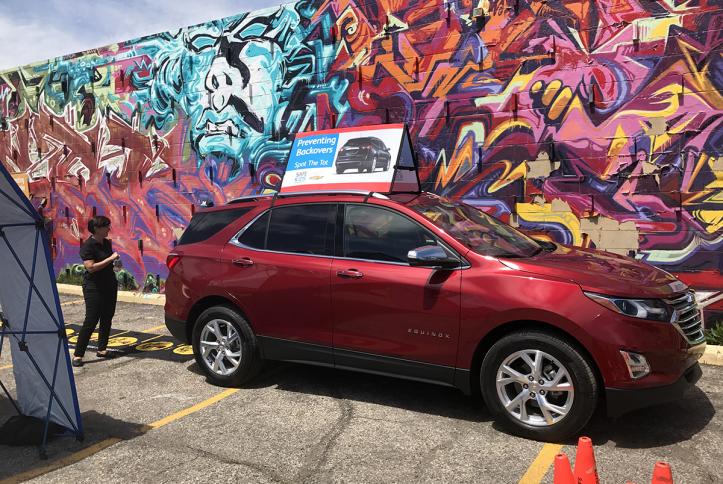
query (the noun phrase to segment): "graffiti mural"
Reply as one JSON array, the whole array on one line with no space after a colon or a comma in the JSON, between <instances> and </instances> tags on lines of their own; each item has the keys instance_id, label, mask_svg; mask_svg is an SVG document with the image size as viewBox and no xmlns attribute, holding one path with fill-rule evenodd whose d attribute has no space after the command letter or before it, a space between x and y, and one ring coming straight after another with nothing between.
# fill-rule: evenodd
<instances>
[{"instance_id":1,"label":"graffiti mural","mask_svg":"<svg viewBox=\"0 0 723 484\"><path fill-rule=\"evenodd\" d=\"M241 195L272 190L279 185L294 133L313 129L404 122L409 126L425 189L464 200L532 234L564 243L601 248L636 257L675 273L702 289L723 288L723 205L723 8L714 0L513 0L397 1L309 0L158 34L0 73L0 159L11 171L28 173L33 200L51 220L56 271L75 265L86 219L101 212L113 220L112 236L128 274L151 290L160 290L166 255L198 205L209 200L219 204Z\"/></svg>"}]
</instances>

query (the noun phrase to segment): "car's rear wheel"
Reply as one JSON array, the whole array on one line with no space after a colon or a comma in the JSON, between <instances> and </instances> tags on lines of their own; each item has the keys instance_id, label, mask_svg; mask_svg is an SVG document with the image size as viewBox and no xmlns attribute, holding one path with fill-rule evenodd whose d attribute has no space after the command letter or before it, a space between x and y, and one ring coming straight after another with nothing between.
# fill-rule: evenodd
<instances>
[{"instance_id":1,"label":"car's rear wheel","mask_svg":"<svg viewBox=\"0 0 723 484\"><path fill-rule=\"evenodd\" d=\"M593 414L598 400L598 385L592 367L583 354L566 340L550 333L538 331L525 331L505 336L495 343L486 354L480 369L480 386L485 403L491 412L514 433L530 438L547 441L562 441L580 431L587 423Z\"/></svg>"},{"instance_id":2,"label":"car's rear wheel","mask_svg":"<svg viewBox=\"0 0 723 484\"><path fill-rule=\"evenodd\" d=\"M194 327L192 344L196 361L212 383L222 386L237 386L246 382L255 376L261 368L261 360L255 335L246 321L235 309L225 306L215 306L204 311L198 318Z\"/></svg>"}]
</instances>

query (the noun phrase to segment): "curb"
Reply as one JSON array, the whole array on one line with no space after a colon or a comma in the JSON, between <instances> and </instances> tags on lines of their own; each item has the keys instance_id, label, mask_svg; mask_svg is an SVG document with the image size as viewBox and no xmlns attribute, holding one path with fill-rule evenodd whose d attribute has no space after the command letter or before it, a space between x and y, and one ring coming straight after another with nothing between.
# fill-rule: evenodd
<instances>
[{"instance_id":1,"label":"curb","mask_svg":"<svg viewBox=\"0 0 723 484\"><path fill-rule=\"evenodd\" d=\"M122 302L163 306L165 305L165 295L152 293L141 293L129 291L118 291L118 301ZM79 296L83 296L82 290L81 286L66 284L57 284L58 292L62 294Z\"/></svg>"},{"instance_id":2,"label":"curb","mask_svg":"<svg viewBox=\"0 0 723 484\"><path fill-rule=\"evenodd\" d=\"M719 366L723 366L723 346L718 345L714 345L708 344L704 354L699 361L699 362L703 364Z\"/></svg>"}]
</instances>

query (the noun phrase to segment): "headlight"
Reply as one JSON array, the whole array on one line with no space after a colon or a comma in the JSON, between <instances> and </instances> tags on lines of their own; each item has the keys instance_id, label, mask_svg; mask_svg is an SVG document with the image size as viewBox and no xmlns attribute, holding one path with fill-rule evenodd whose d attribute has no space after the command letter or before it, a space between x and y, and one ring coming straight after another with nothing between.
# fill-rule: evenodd
<instances>
[{"instance_id":1,"label":"headlight","mask_svg":"<svg viewBox=\"0 0 723 484\"><path fill-rule=\"evenodd\" d=\"M584 292L587 297L607 308L619 313L632 317L650 320L668 322L672 322L675 314L673 308L661 300L655 299L632 299L601 295L596 293Z\"/></svg>"}]
</instances>

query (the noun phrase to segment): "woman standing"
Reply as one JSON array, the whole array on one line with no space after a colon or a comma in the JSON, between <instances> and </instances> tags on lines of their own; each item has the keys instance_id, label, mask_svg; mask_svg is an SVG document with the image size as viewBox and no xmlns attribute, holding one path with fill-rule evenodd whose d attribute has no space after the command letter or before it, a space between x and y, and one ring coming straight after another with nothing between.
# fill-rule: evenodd
<instances>
[{"instance_id":1,"label":"woman standing","mask_svg":"<svg viewBox=\"0 0 723 484\"><path fill-rule=\"evenodd\" d=\"M118 285L112 263L120 257L113 251L111 241L107 239L111 224L110 220L104 216L95 216L88 223L88 230L92 235L81 246L80 255L86 270L84 274L83 289L86 311L86 315L77 342L72 363L76 367L83 366L83 358L91 336L100 320L97 357L106 358L111 356L106 349L116 305Z\"/></svg>"}]
</instances>

